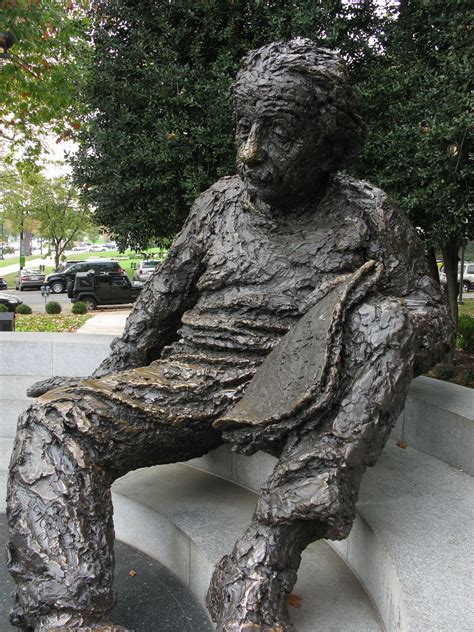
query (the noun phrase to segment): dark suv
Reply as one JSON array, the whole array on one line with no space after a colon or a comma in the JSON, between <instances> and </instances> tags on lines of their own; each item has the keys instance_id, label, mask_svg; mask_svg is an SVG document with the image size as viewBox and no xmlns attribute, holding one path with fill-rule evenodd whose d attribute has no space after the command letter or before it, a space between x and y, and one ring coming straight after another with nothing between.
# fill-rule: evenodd
<instances>
[{"instance_id":1,"label":"dark suv","mask_svg":"<svg viewBox=\"0 0 474 632\"><path fill-rule=\"evenodd\" d=\"M68 295L72 303L79 301L86 303L89 310L95 309L99 305L108 305L132 303L135 301L141 291L142 285L138 286L133 285L126 275L123 276L115 274L84 272L78 272L75 277L74 282L70 282L68 288Z\"/></svg>"},{"instance_id":2,"label":"dark suv","mask_svg":"<svg viewBox=\"0 0 474 632\"><path fill-rule=\"evenodd\" d=\"M69 282L74 280L77 273L91 270L96 273L110 273L125 276L125 272L116 261L105 260L91 260L77 263L60 272L55 272L47 276L45 282L50 286L52 293L61 293L67 290Z\"/></svg>"}]
</instances>

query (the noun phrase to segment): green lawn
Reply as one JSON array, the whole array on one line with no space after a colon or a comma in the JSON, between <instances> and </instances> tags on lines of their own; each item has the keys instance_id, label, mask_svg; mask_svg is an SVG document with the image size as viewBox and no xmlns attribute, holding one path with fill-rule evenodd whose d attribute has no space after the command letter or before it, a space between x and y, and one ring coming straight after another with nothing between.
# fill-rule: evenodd
<instances>
[{"instance_id":1,"label":"green lawn","mask_svg":"<svg viewBox=\"0 0 474 632\"><path fill-rule=\"evenodd\" d=\"M15 264L19 262L19 256L9 258L0 260L0 270L1 272L1 268L9 266ZM39 258L40 258L40 255L31 255L33 256L26 257L26 262Z\"/></svg>"},{"instance_id":2,"label":"green lawn","mask_svg":"<svg viewBox=\"0 0 474 632\"><path fill-rule=\"evenodd\" d=\"M74 332L84 324L91 316L90 314L80 315L69 314L65 315L33 314L29 315L23 314L17 314L15 318L15 330L18 332L53 332L57 333L66 332Z\"/></svg>"},{"instance_id":3,"label":"green lawn","mask_svg":"<svg viewBox=\"0 0 474 632\"><path fill-rule=\"evenodd\" d=\"M459 305L459 314L462 315L468 315L472 317L474 317L474 299L465 299L463 305Z\"/></svg>"}]
</instances>

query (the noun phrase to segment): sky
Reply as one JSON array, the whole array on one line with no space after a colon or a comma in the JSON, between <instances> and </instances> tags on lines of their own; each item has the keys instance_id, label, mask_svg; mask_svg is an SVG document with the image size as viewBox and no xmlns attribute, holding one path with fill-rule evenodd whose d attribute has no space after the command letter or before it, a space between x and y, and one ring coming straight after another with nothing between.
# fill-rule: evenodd
<instances>
[{"instance_id":1,"label":"sky","mask_svg":"<svg viewBox=\"0 0 474 632\"><path fill-rule=\"evenodd\" d=\"M54 178L69 174L71 170L68 164L65 162L66 154L73 153L76 149L76 144L70 141L56 143L55 137L50 137L46 139L46 144L49 153L43 163L44 167L44 175L49 178Z\"/></svg>"}]
</instances>

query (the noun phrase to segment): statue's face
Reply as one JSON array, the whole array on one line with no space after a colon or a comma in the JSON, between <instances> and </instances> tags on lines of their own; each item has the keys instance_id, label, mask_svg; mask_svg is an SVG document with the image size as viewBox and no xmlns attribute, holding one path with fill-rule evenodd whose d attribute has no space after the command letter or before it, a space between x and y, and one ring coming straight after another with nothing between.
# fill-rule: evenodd
<instances>
[{"instance_id":1,"label":"statue's face","mask_svg":"<svg viewBox=\"0 0 474 632\"><path fill-rule=\"evenodd\" d=\"M321 182L321 175L328 170L328 149L325 145L325 127L327 123L320 114L313 91L297 76L289 73L277 76L259 77L258 83L250 76L248 83L241 82L234 99L236 119L237 161L237 170L251 196L273 205L286 207L300 203L315 196L315 190Z\"/></svg>"}]
</instances>

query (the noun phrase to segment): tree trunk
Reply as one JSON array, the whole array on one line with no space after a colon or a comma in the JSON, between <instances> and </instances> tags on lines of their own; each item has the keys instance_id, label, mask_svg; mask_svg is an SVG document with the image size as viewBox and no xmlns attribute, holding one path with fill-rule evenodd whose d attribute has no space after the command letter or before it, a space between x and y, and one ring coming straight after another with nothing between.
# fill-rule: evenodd
<instances>
[{"instance_id":1,"label":"tree trunk","mask_svg":"<svg viewBox=\"0 0 474 632\"><path fill-rule=\"evenodd\" d=\"M60 255L61 257L60 249L60 245L56 243L54 243L54 252L55 268L56 270L59 268L60 262Z\"/></svg>"},{"instance_id":2,"label":"tree trunk","mask_svg":"<svg viewBox=\"0 0 474 632\"><path fill-rule=\"evenodd\" d=\"M457 329L458 315L458 304L457 300L458 288L458 240L452 236L442 247L444 266L447 278L447 282L448 300L454 322Z\"/></svg>"},{"instance_id":3,"label":"tree trunk","mask_svg":"<svg viewBox=\"0 0 474 632\"><path fill-rule=\"evenodd\" d=\"M427 257L428 266L432 276L439 284L440 282L438 264L437 266L435 249L432 247L430 247L427 252L426 259Z\"/></svg>"}]
</instances>

